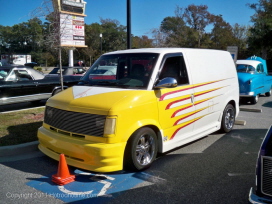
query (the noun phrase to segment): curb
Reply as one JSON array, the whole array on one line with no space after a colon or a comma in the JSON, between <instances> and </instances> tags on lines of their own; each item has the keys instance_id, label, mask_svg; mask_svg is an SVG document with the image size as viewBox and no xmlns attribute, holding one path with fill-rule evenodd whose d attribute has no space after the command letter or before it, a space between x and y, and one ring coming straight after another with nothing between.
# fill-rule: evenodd
<instances>
[{"instance_id":1,"label":"curb","mask_svg":"<svg viewBox=\"0 0 272 204\"><path fill-rule=\"evenodd\" d=\"M255 112L260 112L261 114L262 110L263 109L251 108L240 108L240 111Z\"/></svg>"},{"instance_id":2,"label":"curb","mask_svg":"<svg viewBox=\"0 0 272 204\"><path fill-rule=\"evenodd\" d=\"M246 121L242 120L235 120L235 125L240 125L245 126L246 125Z\"/></svg>"},{"instance_id":3,"label":"curb","mask_svg":"<svg viewBox=\"0 0 272 204\"><path fill-rule=\"evenodd\" d=\"M32 142L16 145L6 146L0 147L0 157L13 156L17 155L34 151L38 150L38 146L39 142L38 141L34 141Z\"/></svg>"}]
</instances>

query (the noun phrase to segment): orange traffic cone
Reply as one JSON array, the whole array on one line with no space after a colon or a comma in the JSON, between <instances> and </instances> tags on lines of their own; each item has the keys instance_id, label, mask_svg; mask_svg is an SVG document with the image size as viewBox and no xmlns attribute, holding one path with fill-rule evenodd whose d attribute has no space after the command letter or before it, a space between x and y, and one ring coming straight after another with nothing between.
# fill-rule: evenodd
<instances>
[{"instance_id":1,"label":"orange traffic cone","mask_svg":"<svg viewBox=\"0 0 272 204\"><path fill-rule=\"evenodd\" d=\"M75 175L70 175L68 167L64 154L60 154L60 158L59 163L58 170L57 174L53 175L52 176L52 181L57 184L60 185L64 185L74 181L75 179Z\"/></svg>"}]
</instances>

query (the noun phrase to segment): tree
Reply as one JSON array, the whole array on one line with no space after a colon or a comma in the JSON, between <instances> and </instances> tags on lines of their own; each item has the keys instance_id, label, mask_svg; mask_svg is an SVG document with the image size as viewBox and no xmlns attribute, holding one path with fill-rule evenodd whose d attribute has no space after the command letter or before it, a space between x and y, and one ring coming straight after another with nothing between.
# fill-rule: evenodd
<instances>
[{"instance_id":1,"label":"tree","mask_svg":"<svg viewBox=\"0 0 272 204\"><path fill-rule=\"evenodd\" d=\"M247 41L249 34L249 27L245 26L242 26L236 23L232 28L232 32L234 37L234 45L238 46L238 56L241 58L246 58L250 55L251 55L248 51L247 46L248 48Z\"/></svg>"},{"instance_id":2,"label":"tree","mask_svg":"<svg viewBox=\"0 0 272 204\"><path fill-rule=\"evenodd\" d=\"M272 44L272 37L271 39L272 33L272 0L259 0L259 2L254 4L248 4L248 6L256 12L252 17L251 15L251 21L255 24L249 29L250 33L248 40L249 47L257 52L256 54L260 54L262 58L267 59L268 54L271 50Z\"/></svg>"},{"instance_id":3,"label":"tree","mask_svg":"<svg viewBox=\"0 0 272 204\"><path fill-rule=\"evenodd\" d=\"M195 46L194 42L195 42L197 37L197 33L192 29L187 26L184 21L181 17L176 16L174 17L168 17L164 18L161 24L160 30L163 34L165 37L165 43L164 41L165 46L170 47L187 47L185 46L193 47Z\"/></svg>"},{"instance_id":4,"label":"tree","mask_svg":"<svg viewBox=\"0 0 272 204\"><path fill-rule=\"evenodd\" d=\"M103 41L102 43L103 51L106 52L117 50L127 49L126 48L126 27L122 25L120 25L120 22L116 20L108 19L100 19L101 23L102 30L103 34Z\"/></svg>"},{"instance_id":5,"label":"tree","mask_svg":"<svg viewBox=\"0 0 272 204\"><path fill-rule=\"evenodd\" d=\"M144 36L138 37L140 36L133 36L132 41L132 48L148 48L153 47L152 43L152 39L149 39L148 36L142 35Z\"/></svg>"},{"instance_id":6,"label":"tree","mask_svg":"<svg viewBox=\"0 0 272 204\"><path fill-rule=\"evenodd\" d=\"M233 34L231 25L223 20L222 15L213 15L211 19L212 19L213 25L214 26L211 33L212 46L211 46L212 48L225 50L227 47L228 46L235 45L235 40Z\"/></svg>"},{"instance_id":7,"label":"tree","mask_svg":"<svg viewBox=\"0 0 272 204\"><path fill-rule=\"evenodd\" d=\"M169 17L164 18L161 24L160 29L153 33L157 34L154 38L158 38L158 34L163 36L164 36L164 46L173 47L206 47L209 42L209 36L205 32L205 28L212 22L211 19L212 15L207 11L208 7L204 5L197 6L193 4L184 9L178 6L177 5L175 12L175 16Z\"/></svg>"},{"instance_id":8,"label":"tree","mask_svg":"<svg viewBox=\"0 0 272 204\"><path fill-rule=\"evenodd\" d=\"M126 47L126 31L125 33L126 27L122 25L121 25L119 21L110 19L100 19L101 24L97 23L94 23L89 25L85 23L85 36L86 36L85 40L86 44L89 48L90 49L82 49L84 55L86 55L90 58L98 58L100 55L100 34L102 34L102 53L118 50L125 49Z\"/></svg>"},{"instance_id":9,"label":"tree","mask_svg":"<svg viewBox=\"0 0 272 204\"><path fill-rule=\"evenodd\" d=\"M201 42L203 35L205 31L206 26L210 24L211 22L211 18L213 15L208 12L208 6L206 5L201 5L197 6L193 4L192 4L185 8L185 11L183 15L186 23L198 33L198 47L201 47ZM177 9L182 9L178 7Z\"/></svg>"}]
</instances>

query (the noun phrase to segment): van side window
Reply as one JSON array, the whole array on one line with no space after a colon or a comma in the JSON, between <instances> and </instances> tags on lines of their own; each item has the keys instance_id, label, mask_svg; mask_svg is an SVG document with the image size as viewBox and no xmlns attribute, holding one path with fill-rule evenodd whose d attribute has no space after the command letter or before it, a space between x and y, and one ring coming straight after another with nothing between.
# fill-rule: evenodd
<instances>
[{"instance_id":1,"label":"van side window","mask_svg":"<svg viewBox=\"0 0 272 204\"><path fill-rule=\"evenodd\" d=\"M182 56L178 56L174 57L171 57L167 58L163 66L162 70L160 74L159 79L160 80L167 77L171 77L176 79L178 84L178 85L182 85L190 83L189 82L187 72L185 65L184 60Z\"/></svg>"}]
</instances>

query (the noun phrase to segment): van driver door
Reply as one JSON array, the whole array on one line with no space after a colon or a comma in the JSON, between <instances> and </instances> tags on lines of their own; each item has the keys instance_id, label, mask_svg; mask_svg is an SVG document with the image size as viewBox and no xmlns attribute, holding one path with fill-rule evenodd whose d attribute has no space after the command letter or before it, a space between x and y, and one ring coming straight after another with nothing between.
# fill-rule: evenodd
<instances>
[{"instance_id":1,"label":"van driver door","mask_svg":"<svg viewBox=\"0 0 272 204\"><path fill-rule=\"evenodd\" d=\"M159 117L159 121L161 126L163 130L163 141L180 141L189 137L192 133L193 129L193 125L195 118L194 95L194 89L189 80L188 75L184 61L184 59L181 53L175 53L166 55L163 61L160 69L159 80L168 77L174 78L177 82L177 86L173 88L162 88L158 89L156 93L158 99Z\"/></svg>"}]
</instances>

